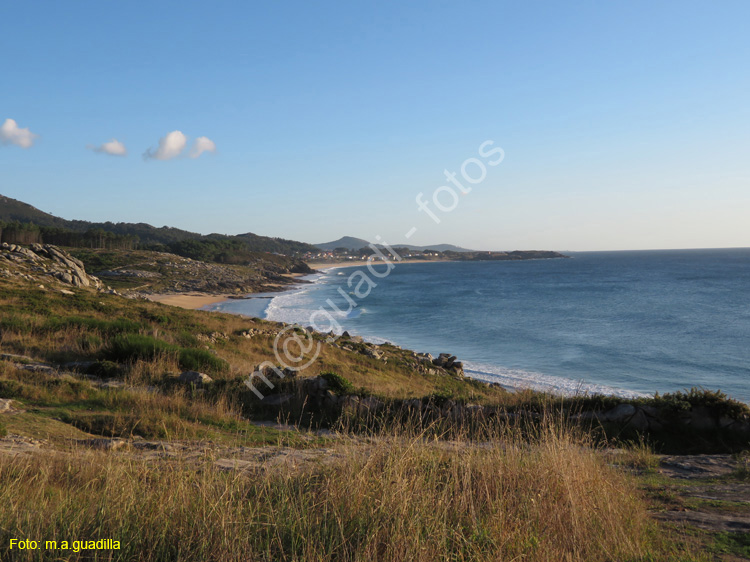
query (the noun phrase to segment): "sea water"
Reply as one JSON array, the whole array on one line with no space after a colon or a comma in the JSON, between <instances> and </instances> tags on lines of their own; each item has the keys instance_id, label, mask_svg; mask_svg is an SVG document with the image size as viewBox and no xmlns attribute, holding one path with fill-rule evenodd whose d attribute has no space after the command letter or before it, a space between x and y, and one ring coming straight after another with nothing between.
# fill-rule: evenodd
<instances>
[{"instance_id":1,"label":"sea water","mask_svg":"<svg viewBox=\"0 0 750 562\"><path fill-rule=\"evenodd\" d=\"M571 259L398 264L383 278L376 277L364 267L332 269L306 278L308 283L266 298L222 303L216 309L309 326L315 310L336 310L326 302L329 298L342 312L333 314L339 328L374 342L388 341L418 351L451 353L464 362L466 375L516 388L530 388L564 393L597 392L626 396L669 392L694 387L720 389L735 398L750 403L750 249L699 250L570 253ZM377 285L361 300L356 294L356 285L362 278L349 279L359 269ZM324 314L317 314L318 325L325 329ZM342 292L357 304L351 308ZM381 276L386 265L374 266Z\"/></svg>"}]
</instances>

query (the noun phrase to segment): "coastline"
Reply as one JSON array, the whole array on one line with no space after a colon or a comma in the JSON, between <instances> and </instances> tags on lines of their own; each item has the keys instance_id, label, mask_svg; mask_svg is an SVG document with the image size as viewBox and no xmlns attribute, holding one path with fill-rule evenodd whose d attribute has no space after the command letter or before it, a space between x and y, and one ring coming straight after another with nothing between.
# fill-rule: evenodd
<instances>
[{"instance_id":1,"label":"coastline","mask_svg":"<svg viewBox=\"0 0 750 562\"><path fill-rule=\"evenodd\" d=\"M588 392L625 398L632 398L647 395L641 392L583 381L553 376L527 371L518 371L497 365L488 365L474 361L470 358L464 358L465 370L468 377L487 382L495 382L512 392L527 390L539 392L550 392L564 396L572 396L577 394L586 387ZM237 294L214 294L194 292L182 294L158 294L149 296L149 300L186 309L217 312L217 305L238 300L246 300ZM316 272L312 274L289 274L285 276L296 279L311 275L323 274L332 270L365 266L368 262L364 260L353 260L345 262L321 262L307 264ZM274 291L274 298L299 289L301 284L285 285L277 284L269 285L281 290ZM379 345L389 340L379 336L360 334L366 342ZM431 263L440 263L457 260L404 260L396 264ZM247 300L253 299L252 295L262 295L266 291L247 293ZM399 345L404 342L393 342Z\"/></svg>"},{"instance_id":2,"label":"coastline","mask_svg":"<svg viewBox=\"0 0 750 562\"><path fill-rule=\"evenodd\" d=\"M151 301L191 310L204 309L208 310L207 307L225 302L243 296L235 293L221 293L191 292L189 293L158 293L145 296ZM356 260L309 262L305 262L315 273L289 273L283 275L292 281L305 276L323 272L327 270L366 266L370 263L365 258ZM424 264L454 262L465 261L458 259L443 258L429 259L420 259L408 258L400 260L390 260L394 265L411 264ZM294 288L294 283L287 284L283 283L268 283L257 290L242 295L250 295L272 291L282 292ZM373 264L377 266L383 262L379 261ZM528 258L528 262L538 258Z\"/></svg>"},{"instance_id":3,"label":"coastline","mask_svg":"<svg viewBox=\"0 0 750 562\"><path fill-rule=\"evenodd\" d=\"M217 293L192 292L188 293L157 293L146 296L150 301L190 310L197 310L232 300L240 295L233 293ZM285 274L285 277L295 280L308 275L313 275L331 269L347 268L351 267L366 266L368 262L364 259L338 262L315 262L306 264L316 273L293 273ZM281 289L279 293L295 288L295 284L270 283L265 285L266 289L244 294L248 295L266 293L268 288ZM456 260L441 259L429 260L406 259L392 263L400 264L427 263L439 263Z\"/></svg>"}]
</instances>

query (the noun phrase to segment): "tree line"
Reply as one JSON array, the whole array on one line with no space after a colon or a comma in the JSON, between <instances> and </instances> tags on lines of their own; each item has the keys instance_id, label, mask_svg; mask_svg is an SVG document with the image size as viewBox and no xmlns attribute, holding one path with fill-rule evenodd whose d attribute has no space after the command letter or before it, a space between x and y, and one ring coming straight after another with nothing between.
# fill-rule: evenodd
<instances>
[{"instance_id":1,"label":"tree line","mask_svg":"<svg viewBox=\"0 0 750 562\"><path fill-rule=\"evenodd\" d=\"M84 232L79 232L59 227L40 226L33 223L9 222L0 221L0 242L12 244L52 244L62 246L98 249L121 249L130 250L138 248L139 240L137 236L117 234L100 229L90 229Z\"/></svg>"}]
</instances>

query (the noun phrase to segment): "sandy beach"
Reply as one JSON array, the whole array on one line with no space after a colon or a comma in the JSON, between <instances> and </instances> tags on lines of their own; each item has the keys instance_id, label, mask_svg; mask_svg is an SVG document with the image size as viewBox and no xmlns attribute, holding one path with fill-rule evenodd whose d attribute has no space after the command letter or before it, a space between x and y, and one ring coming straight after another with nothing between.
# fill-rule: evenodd
<instances>
[{"instance_id":1,"label":"sandy beach","mask_svg":"<svg viewBox=\"0 0 750 562\"><path fill-rule=\"evenodd\" d=\"M151 301L192 310L199 309L206 306L226 301L238 296L237 294L216 294L196 292L189 293L176 293L156 294L147 296ZM307 263L311 268L317 271L333 268L364 266L369 262L365 260L348 260L336 262L323 262ZM447 261L442 259L430 260L406 259L393 264L420 263L433 263ZM266 288L282 288L288 286L280 283L267 283ZM298 278L307 274L291 273L284 276L292 278ZM376 266L382 262L376 262Z\"/></svg>"},{"instance_id":2,"label":"sandy beach","mask_svg":"<svg viewBox=\"0 0 750 562\"><path fill-rule=\"evenodd\" d=\"M232 296L237 295L221 294L197 293L190 293L178 294L172 293L170 294L159 294L149 295L148 299L155 302L192 310L198 309L208 305L226 301Z\"/></svg>"}]
</instances>

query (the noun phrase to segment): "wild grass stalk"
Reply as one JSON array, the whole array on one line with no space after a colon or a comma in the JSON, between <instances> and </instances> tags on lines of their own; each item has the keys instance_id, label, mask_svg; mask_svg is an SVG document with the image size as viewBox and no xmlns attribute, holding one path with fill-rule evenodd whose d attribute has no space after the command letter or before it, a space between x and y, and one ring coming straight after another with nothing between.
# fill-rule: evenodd
<instances>
[{"instance_id":1,"label":"wild grass stalk","mask_svg":"<svg viewBox=\"0 0 750 562\"><path fill-rule=\"evenodd\" d=\"M335 460L305 471L289 466L266 467L251 472L219 470L209 457L201 460L145 461L126 453L81 452L0 459L0 534L0 544L7 545L10 538L65 540L115 539L121 541L121 551L65 553L65 559L210 560L384 560L393 561L472 560L594 561L643 559L659 550L643 504L626 476L606 466L602 457L580 437L549 422L534 437L508 425L486 429L486 436L495 435L481 444L457 434L449 441L437 440L418 426L386 431L367 439L341 439ZM49 559L44 551L15 552L8 559L21 560Z\"/></svg>"}]
</instances>

